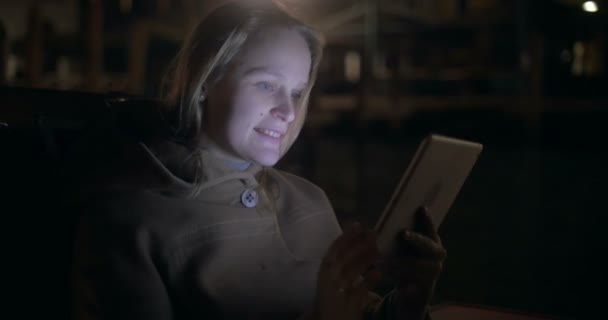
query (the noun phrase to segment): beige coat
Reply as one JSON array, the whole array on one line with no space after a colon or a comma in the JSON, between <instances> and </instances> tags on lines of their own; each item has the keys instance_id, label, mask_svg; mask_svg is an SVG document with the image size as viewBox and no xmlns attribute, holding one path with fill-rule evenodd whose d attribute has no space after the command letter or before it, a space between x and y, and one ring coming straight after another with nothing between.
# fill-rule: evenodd
<instances>
[{"instance_id":1,"label":"beige coat","mask_svg":"<svg viewBox=\"0 0 608 320\"><path fill-rule=\"evenodd\" d=\"M78 229L75 263L75 303L77 318L129 319L295 319L310 312L313 308L319 264L330 244L342 231L324 191L307 181L288 173L253 165L243 172L234 170L201 149L204 177L200 195L189 198L193 191L192 174L196 158L181 145L161 139L149 144L125 138L111 148L114 160L102 161L92 167L108 167L101 177L104 181L95 180L82 207L84 214ZM254 208L243 206L241 195L248 189L256 190L260 200Z\"/></svg>"}]
</instances>

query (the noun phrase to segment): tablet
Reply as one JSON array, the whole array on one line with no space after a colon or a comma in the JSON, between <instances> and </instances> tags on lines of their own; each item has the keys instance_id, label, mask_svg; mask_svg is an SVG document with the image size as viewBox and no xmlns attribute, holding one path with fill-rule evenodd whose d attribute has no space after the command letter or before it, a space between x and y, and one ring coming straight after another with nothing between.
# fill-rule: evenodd
<instances>
[{"instance_id":1,"label":"tablet","mask_svg":"<svg viewBox=\"0 0 608 320\"><path fill-rule=\"evenodd\" d=\"M427 207L429 213L436 227L440 225L481 153L483 147L480 143L458 139L441 135L431 134L422 141L375 227L380 251L387 254L393 251L399 231L405 228L412 228L416 211L423 206Z\"/></svg>"}]
</instances>

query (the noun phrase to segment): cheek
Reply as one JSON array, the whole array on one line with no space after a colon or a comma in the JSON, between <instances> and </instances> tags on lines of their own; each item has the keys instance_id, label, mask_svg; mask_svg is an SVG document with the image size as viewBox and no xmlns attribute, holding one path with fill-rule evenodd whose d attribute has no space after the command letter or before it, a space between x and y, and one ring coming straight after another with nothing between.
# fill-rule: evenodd
<instances>
[{"instance_id":1,"label":"cheek","mask_svg":"<svg viewBox=\"0 0 608 320\"><path fill-rule=\"evenodd\" d=\"M234 98L230 107L229 119L227 119L230 127L230 131L239 132L241 134L246 133L257 126L269 116L265 106L269 105L269 102L247 90L238 93Z\"/></svg>"}]
</instances>

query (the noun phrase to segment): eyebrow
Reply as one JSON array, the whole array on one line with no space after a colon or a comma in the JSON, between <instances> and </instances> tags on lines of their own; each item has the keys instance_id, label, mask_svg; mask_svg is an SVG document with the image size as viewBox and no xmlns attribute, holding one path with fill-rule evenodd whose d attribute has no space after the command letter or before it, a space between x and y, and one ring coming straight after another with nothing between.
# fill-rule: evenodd
<instances>
[{"instance_id":1,"label":"eyebrow","mask_svg":"<svg viewBox=\"0 0 608 320\"><path fill-rule=\"evenodd\" d=\"M257 67L253 67L246 70L243 75L246 76L250 76L248 75L259 73L263 73L271 75L280 78L285 78L283 74L274 68L266 66L259 66ZM306 82L302 82L299 84L304 87L308 84L307 80Z\"/></svg>"},{"instance_id":2,"label":"eyebrow","mask_svg":"<svg viewBox=\"0 0 608 320\"><path fill-rule=\"evenodd\" d=\"M258 67L254 67L247 69L244 73L245 77L246 76L257 73L264 73L272 75L278 77L284 78L283 74L277 71L273 68L264 66L260 66Z\"/></svg>"}]
</instances>

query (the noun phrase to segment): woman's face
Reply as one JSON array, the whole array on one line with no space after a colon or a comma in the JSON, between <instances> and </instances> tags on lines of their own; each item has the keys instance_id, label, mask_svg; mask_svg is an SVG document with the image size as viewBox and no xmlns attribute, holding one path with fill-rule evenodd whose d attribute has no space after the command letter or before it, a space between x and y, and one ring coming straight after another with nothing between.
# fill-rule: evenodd
<instances>
[{"instance_id":1,"label":"woman's face","mask_svg":"<svg viewBox=\"0 0 608 320\"><path fill-rule=\"evenodd\" d=\"M216 145L211 150L224 159L236 161L240 160L251 161L266 166L272 166L280 159L282 146L288 142L287 135L298 135L297 128L292 125L298 113L296 109L308 82L311 65L311 57L310 50L305 40L297 31L284 28L277 28L260 33L251 39L232 63L228 71L221 80L208 90L206 110L204 109L206 133Z\"/></svg>"}]
</instances>

